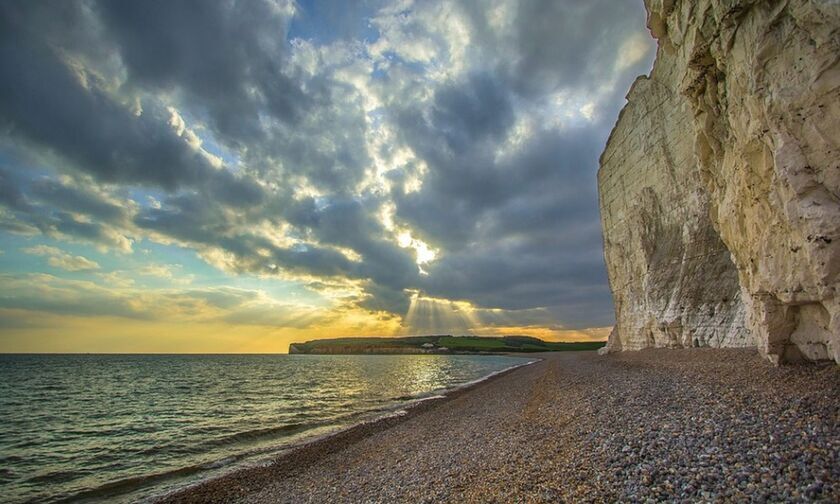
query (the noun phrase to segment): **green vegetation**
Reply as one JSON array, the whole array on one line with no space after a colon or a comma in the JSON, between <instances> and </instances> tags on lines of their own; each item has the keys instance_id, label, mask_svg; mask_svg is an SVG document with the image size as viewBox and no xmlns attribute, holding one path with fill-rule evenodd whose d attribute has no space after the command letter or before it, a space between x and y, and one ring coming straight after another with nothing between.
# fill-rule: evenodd
<instances>
[{"instance_id":1,"label":"green vegetation","mask_svg":"<svg viewBox=\"0 0 840 504\"><path fill-rule=\"evenodd\" d=\"M524 336L485 337L473 336L434 335L393 338L360 337L317 340L290 344L289 353L318 354L385 354L404 353L408 354L421 353L494 353L527 352L571 351L596 350L604 346L606 342L546 342L537 338Z\"/></svg>"}]
</instances>

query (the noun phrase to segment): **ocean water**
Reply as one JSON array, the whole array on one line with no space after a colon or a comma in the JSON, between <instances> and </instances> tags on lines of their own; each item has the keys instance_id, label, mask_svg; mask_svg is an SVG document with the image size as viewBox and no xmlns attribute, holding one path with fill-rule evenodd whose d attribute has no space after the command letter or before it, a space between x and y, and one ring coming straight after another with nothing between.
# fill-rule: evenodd
<instances>
[{"instance_id":1,"label":"ocean water","mask_svg":"<svg viewBox=\"0 0 840 504\"><path fill-rule=\"evenodd\" d=\"M313 355L0 355L0 500L7 503L24 502L96 501L121 502L145 501L177 488L243 465L263 463L284 447L396 412L419 400L437 395L507 368L527 363L528 359L504 356L420 355L319 356Z\"/></svg>"}]
</instances>

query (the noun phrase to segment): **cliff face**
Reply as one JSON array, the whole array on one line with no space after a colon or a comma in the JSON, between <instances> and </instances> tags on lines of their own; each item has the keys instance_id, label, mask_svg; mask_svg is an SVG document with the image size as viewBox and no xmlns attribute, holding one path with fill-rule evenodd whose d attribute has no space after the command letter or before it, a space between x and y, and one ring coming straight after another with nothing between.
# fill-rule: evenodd
<instances>
[{"instance_id":1,"label":"cliff face","mask_svg":"<svg viewBox=\"0 0 840 504\"><path fill-rule=\"evenodd\" d=\"M652 346L755 346L772 361L833 359L840 362L840 184L840 6L836 2L720 0L648 0L649 28L660 44L652 75L637 80L602 156L599 183L606 260L616 308L616 324L608 346L609 350L635 349Z\"/></svg>"}]
</instances>

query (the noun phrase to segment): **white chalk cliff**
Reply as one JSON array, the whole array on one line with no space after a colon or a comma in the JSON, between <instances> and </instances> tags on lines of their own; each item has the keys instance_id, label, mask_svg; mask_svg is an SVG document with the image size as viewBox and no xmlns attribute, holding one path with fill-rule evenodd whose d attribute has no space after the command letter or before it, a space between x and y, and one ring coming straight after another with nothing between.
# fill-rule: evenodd
<instances>
[{"instance_id":1,"label":"white chalk cliff","mask_svg":"<svg viewBox=\"0 0 840 504\"><path fill-rule=\"evenodd\" d=\"M647 0L648 26L659 45L652 73L636 80L602 156L598 178L607 267L616 310L616 324L607 346L610 351L650 347L753 346L773 362L832 359L840 363L840 80L840 2L828 0L751 1L747 0Z\"/></svg>"}]
</instances>

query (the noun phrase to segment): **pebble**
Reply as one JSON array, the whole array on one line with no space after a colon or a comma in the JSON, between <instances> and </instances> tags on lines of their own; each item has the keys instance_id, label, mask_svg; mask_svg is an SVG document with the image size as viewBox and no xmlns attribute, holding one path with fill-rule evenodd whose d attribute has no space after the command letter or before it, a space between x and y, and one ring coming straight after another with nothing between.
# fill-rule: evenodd
<instances>
[{"instance_id":1,"label":"pebble","mask_svg":"<svg viewBox=\"0 0 840 504\"><path fill-rule=\"evenodd\" d=\"M424 406L406 415L285 455L263 470L247 469L168 496L163 502L192 503L213 501L261 503L328 502L522 502L801 501L840 502L840 366L773 367L748 349L690 349L686 350L649 350L600 356L588 352L543 354L544 361L500 376L437 403ZM229 490L240 486L248 490L240 495Z\"/></svg>"}]
</instances>

